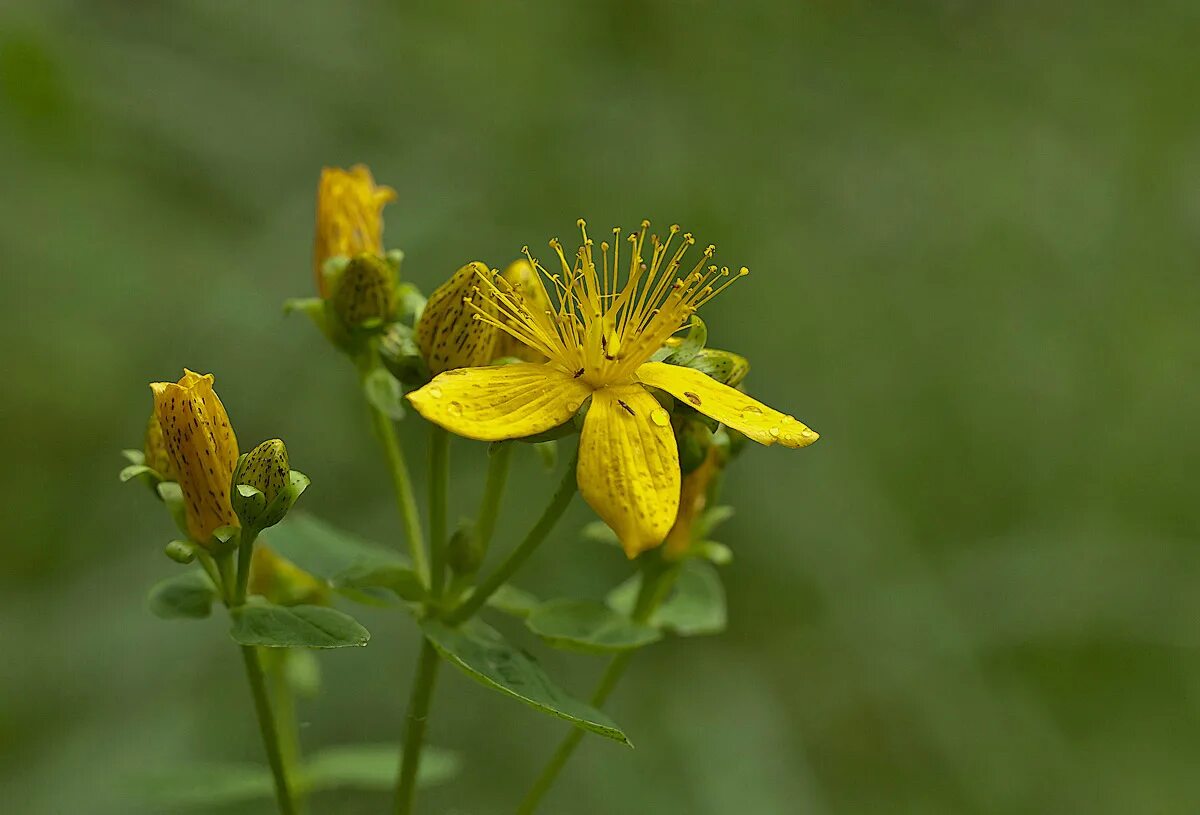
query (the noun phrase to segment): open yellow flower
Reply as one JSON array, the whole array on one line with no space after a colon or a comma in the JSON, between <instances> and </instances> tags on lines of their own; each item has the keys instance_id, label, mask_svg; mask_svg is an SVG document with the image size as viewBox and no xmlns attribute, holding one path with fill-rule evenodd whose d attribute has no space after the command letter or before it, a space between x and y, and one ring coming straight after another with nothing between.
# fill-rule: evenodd
<instances>
[{"instance_id":1,"label":"open yellow flower","mask_svg":"<svg viewBox=\"0 0 1200 815\"><path fill-rule=\"evenodd\" d=\"M577 479L582 496L617 534L629 558L660 544L675 522L681 489L678 453L669 415L646 387L659 388L759 443L801 448L817 440L817 434L800 422L692 369L648 360L670 336L689 323L691 315L748 270L735 273L709 264L716 247L708 246L694 266L686 270L682 261L695 239L685 233L674 248L680 228L672 226L665 241L650 235L650 258L644 259L649 222L623 241L617 228L612 245L602 241L598 259L584 222L578 221L583 241L571 263L557 240L549 242L558 257L562 273L550 274L524 250L546 294L544 278L551 283L548 309L531 308L528 299L502 277L480 274L480 296L489 297L499 314L470 301L478 319L492 324L550 360L544 364L527 363L446 371L407 397L422 416L461 436L486 441L520 438L549 430L571 419L586 399L592 398L580 437ZM621 243L629 243L628 271L621 279Z\"/></svg>"},{"instance_id":2,"label":"open yellow flower","mask_svg":"<svg viewBox=\"0 0 1200 815\"><path fill-rule=\"evenodd\" d=\"M365 165L358 164L348 170L327 167L322 169L317 194L314 262L318 291L323 298L330 294L323 272L324 263L332 257L343 256L348 258L365 253L382 255L382 209L388 203L395 200L396 194L392 188L375 184L372 174Z\"/></svg>"},{"instance_id":3,"label":"open yellow flower","mask_svg":"<svg viewBox=\"0 0 1200 815\"><path fill-rule=\"evenodd\" d=\"M216 528L239 524L229 498L232 473L238 458L237 442L226 411L213 389L214 377L210 374L201 376L185 368L185 374L177 383L159 382L150 385L153 394L155 413L161 426L162 438L183 495L189 534L197 543L208 544Z\"/></svg>"}]
</instances>

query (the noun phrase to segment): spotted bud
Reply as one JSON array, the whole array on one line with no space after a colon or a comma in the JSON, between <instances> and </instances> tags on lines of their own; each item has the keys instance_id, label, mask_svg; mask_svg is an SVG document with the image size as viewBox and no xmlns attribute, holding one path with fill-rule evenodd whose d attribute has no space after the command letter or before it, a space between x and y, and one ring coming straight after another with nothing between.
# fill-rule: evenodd
<instances>
[{"instance_id":1,"label":"spotted bud","mask_svg":"<svg viewBox=\"0 0 1200 815\"><path fill-rule=\"evenodd\" d=\"M391 320L395 310L396 276L394 268L383 258L370 254L361 254L352 258L335 280L330 301L331 308L340 323L351 331L367 328L376 328Z\"/></svg>"},{"instance_id":2,"label":"spotted bud","mask_svg":"<svg viewBox=\"0 0 1200 815\"><path fill-rule=\"evenodd\" d=\"M476 319L478 309L494 318L497 310L494 303L479 290L484 280L490 278L490 271L485 264L477 261L464 266L430 296L416 327L418 345L433 376L452 369L489 365L494 359L499 330L487 321Z\"/></svg>"},{"instance_id":3,"label":"spotted bud","mask_svg":"<svg viewBox=\"0 0 1200 815\"><path fill-rule=\"evenodd\" d=\"M537 273L527 259L521 258L508 266L500 276L504 282L498 284L516 304L536 314L544 313L552 309L545 289ZM546 356L505 332L499 331L494 357L512 357L528 362L546 362ZM501 321L515 329L521 328L509 314L501 315Z\"/></svg>"},{"instance_id":4,"label":"spotted bud","mask_svg":"<svg viewBox=\"0 0 1200 815\"><path fill-rule=\"evenodd\" d=\"M716 380L731 387L736 387L744 380L750 369L749 363L746 358L731 352L715 349L702 349L687 363L687 367L699 370Z\"/></svg>"},{"instance_id":5,"label":"spotted bud","mask_svg":"<svg viewBox=\"0 0 1200 815\"><path fill-rule=\"evenodd\" d=\"M170 456L167 450L161 425L155 411L152 410L147 422L144 444L144 464L158 473L162 480L174 481L176 478Z\"/></svg>"},{"instance_id":6,"label":"spotted bud","mask_svg":"<svg viewBox=\"0 0 1200 815\"><path fill-rule=\"evenodd\" d=\"M348 170L337 168L323 168L317 191L314 260L317 285L321 297L328 297L331 291L325 271L326 263L333 258L340 257L348 258L365 253L383 256L382 235L383 228L382 209L388 203L395 200L395 191L389 187L376 185L368 168L363 165L356 165Z\"/></svg>"},{"instance_id":7,"label":"spotted bud","mask_svg":"<svg viewBox=\"0 0 1200 815\"><path fill-rule=\"evenodd\" d=\"M213 389L212 374L202 376L185 369L185 374L177 383L161 382L151 384L155 410L161 429L164 444L182 496L188 533L193 541L207 547L214 546L213 533L219 528L239 523L229 501L229 483L238 458L237 442L226 411Z\"/></svg>"},{"instance_id":8,"label":"spotted bud","mask_svg":"<svg viewBox=\"0 0 1200 815\"><path fill-rule=\"evenodd\" d=\"M254 548L248 584L248 592L265 598L274 604L283 606L306 605L328 605L330 601L330 590L328 585L281 556L260 541Z\"/></svg>"},{"instance_id":9,"label":"spotted bud","mask_svg":"<svg viewBox=\"0 0 1200 815\"><path fill-rule=\"evenodd\" d=\"M231 504L244 525L261 529L278 523L286 510L279 511L280 497L286 498L285 492L291 483L291 473L287 451L283 442L277 438L261 443L239 458L231 480L230 493Z\"/></svg>"}]
</instances>

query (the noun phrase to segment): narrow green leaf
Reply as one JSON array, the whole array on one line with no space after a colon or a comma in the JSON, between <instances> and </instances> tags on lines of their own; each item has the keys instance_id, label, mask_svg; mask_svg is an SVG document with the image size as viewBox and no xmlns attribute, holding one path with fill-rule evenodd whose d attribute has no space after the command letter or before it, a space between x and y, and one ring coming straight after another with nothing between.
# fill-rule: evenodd
<instances>
[{"instance_id":1,"label":"narrow green leaf","mask_svg":"<svg viewBox=\"0 0 1200 815\"><path fill-rule=\"evenodd\" d=\"M388 562L404 566L410 565L407 558L395 551L367 541L327 523L306 512L296 511L290 513L283 521L263 533L263 538L278 553L311 574L330 581L367 563Z\"/></svg>"},{"instance_id":2,"label":"narrow green leaf","mask_svg":"<svg viewBox=\"0 0 1200 815\"><path fill-rule=\"evenodd\" d=\"M361 592L373 598L381 598L375 589L385 589L392 592L401 599L410 602L418 602L424 600L428 593L420 578L412 568L389 557L376 559L364 557L354 563L345 570L334 577L331 582L334 588L345 593L349 590Z\"/></svg>"},{"instance_id":3,"label":"narrow green leaf","mask_svg":"<svg viewBox=\"0 0 1200 815\"><path fill-rule=\"evenodd\" d=\"M121 454L130 464L141 465L145 463L145 456L143 450L133 449L126 449L121 451Z\"/></svg>"},{"instance_id":4,"label":"narrow green leaf","mask_svg":"<svg viewBox=\"0 0 1200 815\"><path fill-rule=\"evenodd\" d=\"M690 559L683 563L674 587L667 599L651 617L649 624L680 636L699 636L719 633L725 629L727 621L726 600L720 577L712 564L702 560ZM643 579L639 573L617 587L607 597L609 607L621 614L631 614Z\"/></svg>"},{"instance_id":5,"label":"narrow green leaf","mask_svg":"<svg viewBox=\"0 0 1200 815\"><path fill-rule=\"evenodd\" d=\"M399 381L384 367L375 367L366 377L363 384L364 392L368 402L377 408L391 419L400 420L404 418L406 414L403 397L403 390Z\"/></svg>"},{"instance_id":6,"label":"narrow green leaf","mask_svg":"<svg viewBox=\"0 0 1200 815\"><path fill-rule=\"evenodd\" d=\"M365 645L370 637L369 632L350 616L335 609L320 606L302 605L286 607L260 602L254 602L232 612L231 637L240 644L270 647L334 648Z\"/></svg>"},{"instance_id":7,"label":"narrow green leaf","mask_svg":"<svg viewBox=\"0 0 1200 815\"><path fill-rule=\"evenodd\" d=\"M197 569L187 571L165 579L154 585L149 592L147 601L150 612L163 619L201 619L210 616L213 602L218 598L217 590L204 572Z\"/></svg>"},{"instance_id":8,"label":"narrow green leaf","mask_svg":"<svg viewBox=\"0 0 1200 815\"><path fill-rule=\"evenodd\" d=\"M156 471L149 467L143 464L130 464L122 469L119 474L119 480L124 483L139 476L145 475L157 479L158 475Z\"/></svg>"},{"instance_id":9,"label":"narrow green leaf","mask_svg":"<svg viewBox=\"0 0 1200 815\"><path fill-rule=\"evenodd\" d=\"M526 620L527 627L552 645L571 650L600 653L634 649L661 639L661 632L653 627L635 622L594 600L559 599L547 602L535 608Z\"/></svg>"},{"instance_id":10,"label":"narrow green leaf","mask_svg":"<svg viewBox=\"0 0 1200 815\"><path fill-rule=\"evenodd\" d=\"M537 597L526 591L509 584L503 584L489 597L486 604L490 607L509 615L520 618L526 618L541 602Z\"/></svg>"},{"instance_id":11,"label":"narrow green leaf","mask_svg":"<svg viewBox=\"0 0 1200 815\"><path fill-rule=\"evenodd\" d=\"M271 772L265 767L252 764L188 762L174 767L148 772L127 780L126 784L140 799L166 812L175 812L180 809L191 808L210 812L215 808L248 801L270 798L274 790Z\"/></svg>"},{"instance_id":12,"label":"narrow green leaf","mask_svg":"<svg viewBox=\"0 0 1200 815\"><path fill-rule=\"evenodd\" d=\"M552 682L532 656L512 646L496 631L478 620L471 620L456 629L436 620L425 620L421 623L425 634L443 656L481 684L514 698L540 711L565 720L581 728L629 745L627 736L606 714L568 695Z\"/></svg>"},{"instance_id":13,"label":"narrow green leaf","mask_svg":"<svg viewBox=\"0 0 1200 815\"><path fill-rule=\"evenodd\" d=\"M310 790L319 791L342 789L356 789L374 791L390 791L394 789L401 753L395 744L362 744L358 745L342 745L326 748L315 753L306 763L303 773ZM417 780L420 786L431 786L449 781L460 772L462 762L457 753L427 745L422 751Z\"/></svg>"}]
</instances>

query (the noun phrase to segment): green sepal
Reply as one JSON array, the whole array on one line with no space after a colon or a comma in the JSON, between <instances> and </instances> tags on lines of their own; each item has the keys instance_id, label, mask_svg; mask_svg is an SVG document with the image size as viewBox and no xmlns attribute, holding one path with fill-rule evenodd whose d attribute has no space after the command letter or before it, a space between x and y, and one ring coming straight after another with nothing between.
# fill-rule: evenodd
<instances>
[{"instance_id":1,"label":"green sepal","mask_svg":"<svg viewBox=\"0 0 1200 815\"><path fill-rule=\"evenodd\" d=\"M123 484L136 479L150 489L154 494L158 496L158 485L164 481L161 474L145 464L135 463L126 466L119 472L119 479Z\"/></svg>"},{"instance_id":2,"label":"green sepal","mask_svg":"<svg viewBox=\"0 0 1200 815\"><path fill-rule=\"evenodd\" d=\"M156 492L167 508L180 532L186 537L190 534L188 529L185 504L181 488L175 481L160 481L155 488Z\"/></svg>"},{"instance_id":3,"label":"green sepal","mask_svg":"<svg viewBox=\"0 0 1200 815\"><path fill-rule=\"evenodd\" d=\"M298 499L312 482L302 471L290 470L288 483L267 507L263 515L257 522L256 526L259 530L274 526L283 520L290 511Z\"/></svg>"},{"instance_id":4,"label":"green sepal","mask_svg":"<svg viewBox=\"0 0 1200 815\"><path fill-rule=\"evenodd\" d=\"M275 648L317 648L321 649L364 646L370 638L369 632L353 618L343 612L329 607L308 605L282 606L272 604L254 596L246 605L231 610L232 623L229 634L238 644Z\"/></svg>"},{"instance_id":5,"label":"green sepal","mask_svg":"<svg viewBox=\"0 0 1200 815\"><path fill-rule=\"evenodd\" d=\"M695 536L701 538L707 537L719 526L734 516L735 508L728 505L711 506L703 512L697 520L694 529Z\"/></svg>"},{"instance_id":6,"label":"green sepal","mask_svg":"<svg viewBox=\"0 0 1200 815\"><path fill-rule=\"evenodd\" d=\"M189 570L158 582L150 589L147 599L148 609L156 616L163 619L202 619L210 616L213 603L218 599L218 591L206 574L200 570Z\"/></svg>"},{"instance_id":7,"label":"green sepal","mask_svg":"<svg viewBox=\"0 0 1200 815\"><path fill-rule=\"evenodd\" d=\"M121 451L121 455L131 464L140 465L145 463L145 455L142 450L134 449L125 449Z\"/></svg>"},{"instance_id":8,"label":"green sepal","mask_svg":"<svg viewBox=\"0 0 1200 815\"><path fill-rule=\"evenodd\" d=\"M725 629L727 621L726 600L723 586L715 568L711 563L694 558L683 561L674 586L668 597L651 616L648 624L679 636L699 636L719 633ZM606 599L608 606L619 613L627 615L632 614L643 578L639 573L615 588Z\"/></svg>"},{"instance_id":9,"label":"green sepal","mask_svg":"<svg viewBox=\"0 0 1200 815\"><path fill-rule=\"evenodd\" d=\"M718 566L728 565L733 559L733 550L725 544L710 540L704 540L696 543L690 549L689 554L695 557L702 558Z\"/></svg>"},{"instance_id":10,"label":"green sepal","mask_svg":"<svg viewBox=\"0 0 1200 815\"><path fill-rule=\"evenodd\" d=\"M363 393L369 403L393 420L402 420L406 414L403 396L403 389L400 383L389 370L381 366L374 366L363 379Z\"/></svg>"},{"instance_id":11,"label":"green sepal","mask_svg":"<svg viewBox=\"0 0 1200 815\"><path fill-rule=\"evenodd\" d=\"M215 556L222 555L236 550L239 544L241 531L240 527L233 525L224 525L215 529L205 547L209 553Z\"/></svg>"},{"instance_id":12,"label":"green sepal","mask_svg":"<svg viewBox=\"0 0 1200 815\"><path fill-rule=\"evenodd\" d=\"M475 618L458 627L451 627L435 619L427 619L421 622L422 630L441 655L469 676L485 686L524 703L537 710L567 721L575 726L631 746L626 734L604 713L568 695L554 684L531 655L511 645L495 630Z\"/></svg>"},{"instance_id":13,"label":"green sepal","mask_svg":"<svg viewBox=\"0 0 1200 815\"><path fill-rule=\"evenodd\" d=\"M197 556L197 547L194 543L184 540L171 540L164 548L164 553L167 557L176 562L184 565L189 564L195 560Z\"/></svg>"},{"instance_id":14,"label":"green sepal","mask_svg":"<svg viewBox=\"0 0 1200 815\"><path fill-rule=\"evenodd\" d=\"M325 301L320 298L292 298L284 301L283 306L283 312L286 316L298 311L307 315L320 332L331 339L330 329L326 314Z\"/></svg>"},{"instance_id":15,"label":"green sepal","mask_svg":"<svg viewBox=\"0 0 1200 815\"><path fill-rule=\"evenodd\" d=\"M662 639L660 629L636 622L597 601L576 599L557 599L538 605L526 618L526 626L550 645L561 649L595 653L606 653L638 648Z\"/></svg>"},{"instance_id":16,"label":"green sepal","mask_svg":"<svg viewBox=\"0 0 1200 815\"><path fill-rule=\"evenodd\" d=\"M672 350L661 360L669 364L684 366L689 365L704 348L707 340L707 327L703 320L697 315L693 313L687 334L673 343L666 345Z\"/></svg>"},{"instance_id":17,"label":"green sepal","mask_svg":"<svg viewBox=\"0 0 1200 815\"><path fill-rule=\"evenodd\" d=\"M540 600L531 593L510 584L503 584L489 596L486 602L487 606L503 613L522 619L527 618L530 613L541 604Z\"/></svg>"},{"instance_id":18,"label":"green sepal","mask_svg":"<svg viewBox=\"0 0 1200 815\"><path fill-rule=\"evenodd\" d=\"M380 338L378 348L380 361L392 375L402 383L411 387L418 387L427 383L431 378L429 368L422 355L413 328L400 322L390 324Z\"/></svg>"}]
</instances>

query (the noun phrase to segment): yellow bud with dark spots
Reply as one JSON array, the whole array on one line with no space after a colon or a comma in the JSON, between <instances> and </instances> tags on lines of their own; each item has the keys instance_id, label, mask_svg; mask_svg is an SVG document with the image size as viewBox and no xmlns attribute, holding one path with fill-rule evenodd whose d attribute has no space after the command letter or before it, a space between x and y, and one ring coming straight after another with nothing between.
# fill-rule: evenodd
<instances>
[{"instance_id":1,"label":"yellow bud with dark spots","mask_svg":"<svg viewBox=\"0 0 1200 815\"><path fill-rule=\"evenodd\" d=\"M492 323L475 318L482 312L495 319L496 308L492 300L479 292L483 281L490 278L491 274L486 264L476 261L461 268L430 296L416 328L418 344L431 373L435 375L451 369L486 366L496 358L496 347L499 331Z\"/></svg>"},{"instance_id":2,"label":"yellow bud with dark spots","mask_svg":"<svg viewBox=\"0 0 1200 815\"><path fill-rule=\"evenodd\" d=\"M367 327L376 327L390 321L395 310L396 290L396 272L388 262L378 255L361 254L352 258L336 280L330 300L334 314L345 327L352 330Z\"/></svg>"},{"instance_id":3,"label":"yellow bud with dark spots","mask_svg":"<svg viewBox=\"0 0 1200 815\"><path fill-rule=\"evenodd\" d=\"M329 605L330 589L325 583L278 554L260 541L254 548L248 584L248 593L262 596L274 604L283 606L304 605Z\"/></svg>"},{"instance_id":4,"label":"yellow bud with dark spots","mask_svg":"<svg viewBox=\"0 0 1200 815\"><path fill-rule=\"evenodd\" d=\"M156 412L152 410L147 422L144 444L144 464L157 472L162 479L168 481L175 481L177 477L166 447L161 425Z\"/></svg>"},{"instance_id":5,"label":"yellow bud with dark spots","mask_svg":"<svg viewBox=\"0 0 1200 815\"><path fill-rule=\"evenodd\" d=\"M517 306L536 314L544 314L550 311L551 307L545 288L541 282L537 273L527 259L522 258L512 262L499 276L508 284L507 293ZM547 357L507 332L500 331L494 357L513 357L528 362L542 363L547 361ZM521 326L509 315L501 315L501 321L514 330L519 330Z\"/></svg>"},{"instance_id":6,"label":"yellow bud with dark spots","mask_svg":"<svg viewBox=\"0 0 1200 815\"><path fill-rule=\"evenodd\" d=\"M177 383L159 382L151 384L155 410L161 429L165 449L182 493L188 531L194 542L209 546L215 530L222 526L239 524L229 499L231 477L238 458L237 442L226 411L214 390L212 374L199 375L185 368L185 374Z\"/></svg>"},{"instance_id":7,"label":"yellow bud with dark spots","mask_svg":"<svg viewBox=\"0 0 1200 815\"><path fill-rule=\"evenodd\" d=\"M318 289L321 296L326 298L330 294L324 271L325 262L334 257L352 257L363 253L383 256L382 234L383 228L382 209L388 203L395 200L396 194L390 187L376 185L369 169L360 163L347 170L327 167L322 170L317 194L314 261Z\"/></svg>"}]
</instances>

